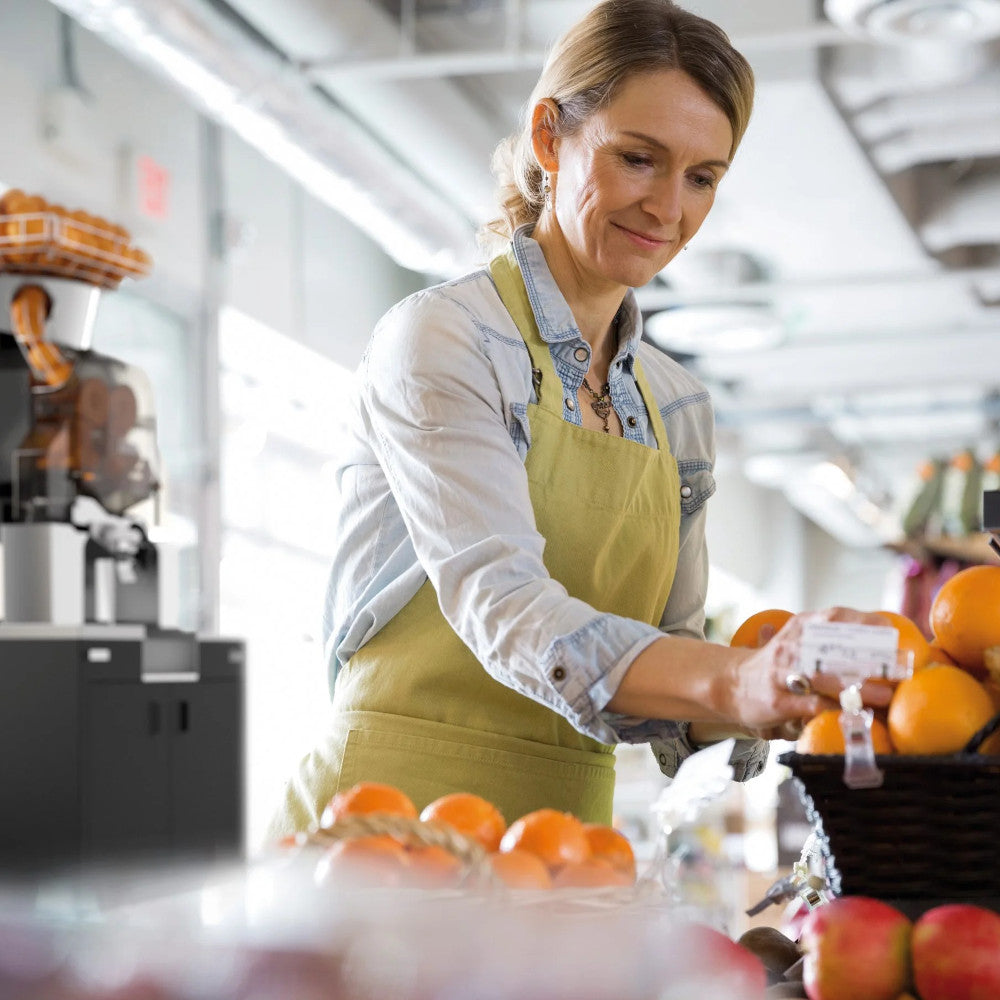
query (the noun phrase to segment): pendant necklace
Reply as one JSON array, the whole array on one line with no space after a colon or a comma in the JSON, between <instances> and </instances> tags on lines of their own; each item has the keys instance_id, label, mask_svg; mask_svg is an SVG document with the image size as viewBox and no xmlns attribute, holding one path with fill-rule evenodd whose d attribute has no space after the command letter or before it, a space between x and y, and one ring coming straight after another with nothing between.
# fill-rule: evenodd
<instances>
[{"instance_id":1,"label":"pendant necklace","mask_svg":"<svg viewBox=\"0 0 1000 1000\"><path fill-rule=\"evenodd\" d=\"M610 433L609 417L612 410L609 382L606 381L599 392L595 391L584 376L582 385L587 391L591 398L590 406L595 413L603 422L603 429L604 433ZM616 314L613 323L613 336L616 344L618 340L620 317Z\"/></svg>"},{"instance_id":2,"label":"pendant necklace","mask_svg":"<svg viewBox=\"0 0 1000 1000\"><path fill-rule=\"evenodd\" d=\"M590 405L595 413L603 422L603 429L604 433L610 433L609 418L612 407L609 382L605 382L599 393L594 391L584 376L582 384L591 397Z\"/></svg>"}]
</instances>

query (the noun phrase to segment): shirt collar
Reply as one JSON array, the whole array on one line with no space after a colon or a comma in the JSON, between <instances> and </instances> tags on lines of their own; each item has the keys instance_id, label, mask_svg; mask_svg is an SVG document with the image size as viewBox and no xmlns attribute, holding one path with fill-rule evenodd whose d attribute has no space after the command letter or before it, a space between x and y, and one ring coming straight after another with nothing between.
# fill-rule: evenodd
<instances>
[{"instance_id":1,"label":"shirt collar","mask_svg":"<svg viewBox=\"0 0 1000 1000\"><path fill-rule=\"evenodd\" d=\"M570 309L550 272L540 245L531 237L534 223L525 223L514 232L512 240L514 254L522 274L527 292L542 340L549 344L581 340L582 336ZM627 358L630 363L635 356L642 334L642 320L633 289L629 288L622 303L618 358Z\"/></svg>"}]
</instances>

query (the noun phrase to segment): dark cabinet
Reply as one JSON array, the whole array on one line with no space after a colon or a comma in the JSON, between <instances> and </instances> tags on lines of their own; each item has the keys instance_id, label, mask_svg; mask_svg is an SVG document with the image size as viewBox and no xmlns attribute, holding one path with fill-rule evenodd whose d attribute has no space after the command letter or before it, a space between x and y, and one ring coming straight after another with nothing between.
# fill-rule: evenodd
<instances>
[{"instance_id":1,"label":"dark cabinet","mask_svg":"<svg viewBox=\"0 0 1000 1000\"><path fill-rule=\"evenodd\" d=\"M19 762L0 771L0 794L4 805L0 822L0 862L5 870L80 862L237 857L242 850L244 758L243 645L237 641L191 639L188 661L171 671L169 642L156 647L156 669L144 673L144 640L0 640L0 752L6 762Z\"/></svg>"}]
</instances>

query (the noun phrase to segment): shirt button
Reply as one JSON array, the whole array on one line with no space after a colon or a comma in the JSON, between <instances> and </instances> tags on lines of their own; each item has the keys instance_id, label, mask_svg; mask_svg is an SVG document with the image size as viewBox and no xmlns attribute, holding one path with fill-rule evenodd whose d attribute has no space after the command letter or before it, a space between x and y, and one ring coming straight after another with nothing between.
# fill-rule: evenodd
<instances>
[{"instance_id":1,"label":"shirt button","mask_svg":"<svg viewBox=\"0 0 1000 1000\"><path fill-rule=\"evenodd\" d=\"M552 674L552 678L556 681L560 681L564 680L566 675L565 670L563 667L560 666L553 669Z\"/></svg>"},{"instance_id":2,"label":"shirt button","mask_svg":"<svg viewBox=\"0 0 1000 1000\"><path fill-rule=\"evenodd\" d=\"M687 499L692 495L692 489L689 485L685 484L680 489L680 493L681 497Z\"/></svg>"},{"instance_id":3,"label":"shirt button","mask_svg":"<svg viewBox=\"0 0 1000 1000\"><path fill-rule=\"evenodd\" d=\"M659 764L666 766L667 762L667 758L666 754L661 752L658 756Z\"/></svg>"},{"instance_id":4,"label":"shirt button","mask_svg":"<svg viewBox=\"0 0 1000 1000\"><path fill-rule=\"evenodd\" d=\"M583 362L588 360L588 352L586 348L582 347L578 347L574 352L574 356L577 361Z\"/></svg>"},{"instance_id":5,"label":"shirt button","mask_svg":"<svg viewBox=\"0 0 1000 1000\"><path fill-rule=\"evenodd\" d=\"M630 415L627 419L628 426L634 428L637 424L637 420L634 415Z\"/></svg>"},{"instance_id":6,"label":"shirt button","mask_svg":"<svg viewBox=\"0 0 1000 1000\"><path fill-rule=\"evenodd\" d=\"M575 408L575 401L570 397L566 397L565 402L565 406L572 412Z\"/></svg>"}]
</instances>

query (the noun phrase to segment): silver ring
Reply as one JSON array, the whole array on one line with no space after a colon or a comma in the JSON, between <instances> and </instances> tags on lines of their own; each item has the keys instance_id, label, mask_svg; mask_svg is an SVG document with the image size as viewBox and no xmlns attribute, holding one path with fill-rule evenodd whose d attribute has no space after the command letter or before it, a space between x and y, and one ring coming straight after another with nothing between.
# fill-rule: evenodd
<instances>
[{"instance_id":1,"label":"silver ring","mask_svg":"<svg viewBox=\"0 0 1000 1000\"><path fill-rule=\"evenodd\" d=\"M795 720L791 720L784 725L784 730L787 738L793 741L797 739L804 731L805 725L804 720L799 719Z\"/></svg>"},{"instance_id":2,"label":"silver ring","mask_svg":"<svg viewBox=\"0 0 1000 1000\"><path fill-rule=\"evenodd\" d=\"M789 693L797 695L807 695L812 693L812 686L808 678L804 674L792 672L788 674L785 679L785 688Z\"/></svg>"}]
</instances>

